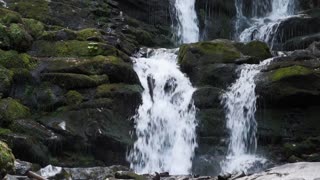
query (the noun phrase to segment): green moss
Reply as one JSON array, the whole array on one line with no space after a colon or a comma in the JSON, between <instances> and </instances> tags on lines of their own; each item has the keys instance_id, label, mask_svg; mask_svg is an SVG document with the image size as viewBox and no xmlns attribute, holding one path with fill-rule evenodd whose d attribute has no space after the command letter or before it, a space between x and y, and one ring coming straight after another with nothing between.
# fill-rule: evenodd
<instances>
[{"instance_id":1,"label":"green moss","mask_svg":"<svg viewBox=\"0 0 320 180\"><path fill-rule=\"evenodd\" d=\"M305 67L296 65L290 67L282 68L275 70L272 74L272 78L271 76L272 81L279 81L279 80L295 76L302 76L307 75L312 73L313 71Z\"/></svg>"},{"instance_id":2,"label":"green moss","mask_svg":"<svg viewBox=\"0 0 320 180\"><path fill-rule=\"evenodd\" d=\"M66 101L68 105L78 105L83 101L84 97L78 92L74 90L70 90L72 91L68 91L68 93L66 95Z\"/></svg>"},{"instance_id":3,"label":"green moss","mask_svg":"<svg viewBox=\"0 0 320 180\"><path fill-rule=\"evenodd\" d=\"M1 176L4 177L7 173L11 173L14 172L14 163L15 159L14 155L13 155L11 150L5 142L0 141L0 178Z\"/></svg>"},{"instance_id":4,"label":"green moss","mask_svg":"<svg viewBox=\"0 0 320 180\"><path fill-rule=\"evenodd\" d=\"M108 83L109 81L108 76L106 75L95 75L89 76L81 74L65 73L45 73L42 77L41 76L42 80L51 82L60 86L67 89L84 88L96 87L97 86L101 84Z\"/></svg>"},{"instance_id":5,"label":"green moss","mask_svg":"<svg viewBox=\"0 0 320 180\"><path fill-rule=\"evenodd\" d=\"M230 41L224 40L214 40L216 41L208 42L203 42L186 45L182 46L182 48L179 53L179 63L189 63L187 62L183 62L189 60L190 53L191 53L201 58L197 59L202 61L202 63L232 63L234 62L241 57L241 53L236 49ZM193 57L191 58L195 60Z\"/></svg>"},{"instance_id":6,"label":"green moss","mask_svg":"<svg viewBox=\"0 0 320 180\"><path fill-rule=\"evenodd\" d=\"M8 94L10 90L13 79L13 72L7 69L0 66L0 97L4 94Z\"/></svg>"},{"instance_id":7,"label":"green moss","mask_svg":"<svg viewBox=\"0 0 320 180\"><path fill-rule=\"evenodd\" d=\"M9 134L12 133L10 129L0 128L0 136L3 135Z\"/></svg>"},{"instance_id":8,"label":"green moss","mask_svg":"<svg viewBox=\"0 0 320 180\"><path fill-rule=\"evenodd\" d=\"M117 50L112 46L105 44L92 42L71 40L73 41L63 41L55 42L43 41L39 41L35 42L33 46L34 48L34 52L37 56L41 56L48 57L48 56L55 57L87 57L101 55L115 55L119 54Z\"/></svg>"},{"instance_id":9,"label":"green moss","mask_svg":"<svg viewBox=\"0 0 320 180\"><path fill-rule=\"evenodd\" d=\"M11 123L13 120L26 117L30 115L29 109L23 105L21 104L16 100L11 98L6 98L8 99L4 99L0 100L0 116L2 117L0 120L1 121L2 121L2 123L7 124ZM0 121L0 125L1 123Z\"/></svg>"},{"instance_id":10,"label":"green moss","mask_svg":"<svg viewBox=\"0 0 320 180\"><path fill-rule=\"evenodd\" d=\"M86 28L88 29L84 29L77 32L77 39L81 41L85 41L89 38L95 37L96 38L101 39L102 34L101 33L99 30L92 28Z\"/></svg>"},{"instance_id":11,"label":"green moss","mask_svg":"<svg viewBox=\"0 0 320 180\"><path fill-rule=\"evenodd\" d=\"M35 19L45 22L49 17L48 17L49 7L48 5L49 1L45 0L27 0L29 1L22 0L18 0L14 2L16 3L11 3L9 7L11 9L20 13L23 17Z\"/></svg>"},{"instance_id":12,"label":"green moss","mask_svg":"<svg viewBox=\"0 0 320 180\"><path fill-rule=\"evenodd\" d=\"M24 28L22 25L18 24L11 24L9 28L9 35L11 42L11 44L14 48L15 49L19 51L24 51L30 48L32 44L32 38Z\"/></svg>"},{"instance_id":13,"label":"green moss","mask_svg":"<svg viewBox=\"0 0 320 180\"><path fill-rule=\"evenodd\" d=\"M10 46L11 45L9 34L6 26L0 23L0 48L8 49Z\"/></svg>"},{"instance_id":14,"label":"green moss","mask_svg":"<svg viewBox=\"0 0 320 180\"><path fill-rule=\"evenodd\" d=\"M35 67L37 63L30 55L24 53L20 54L18 52L14 51L4 51L0 50L0 65L9 69L12 68L22 68L31 69Z\"/></svg>"},{"instance_id":15,"label":"green moss","mask_svg":"<svg viewBox=\"0 0 320 180\"><path fill-rule=\"evenodd\" d=\"M141 93L143 90L141 86L137 85L119 84L106 84L99 86L97 89L96 96L99 97L109 97L113 96L114 93Z\"/></svg>"},{"instance_id":16,"label":"green moss","mask_svg":"<svg viewBox=\"0 0 320 180\"><path fill-rule=\"evenodd\" d=\"M44 31L44 26L42 22L32 19L23 19L23 20L25 27L30 34L31 35L36 39L38 39L41 35L42 37L42 35Z\"/></svg>"},{"instance_id":17,"label":"green moss","mask_svg":"<svg viewBox=\"0 0 320 180\"><path fill-rule=\"evenodd\" d=\"M63 28L63 29L52 31L47 31L43 32L42 37L41 35L40 39L49 41L53 41L70 40L74 40L78 37L77 36L76 32L72 31L73 30Z\"/></svg>"},{"instance_id":18,"label":"green moss","mask_svg":"<svg viewBox=\"0 0 320 180\"><path fill-rule=\"evenodd\" d=\"M236 47L245 55L250 56L259 60L263 60L272 57L270 50L267 44L263 42L259 41L251 41L250 43L244 44L240 43L236 44Z\"/></svg>"},{"instance_id":19,"label":"green moss","mask_svg":"<svg viewBox=\"0 0 320 180\"><path fill-rule=\"evenodd\" d=\"M0 8L0 22L6 25L13 23L22 23L22 21L21 16L17 13L4 8Z\"/></svg>"}]
</instances>

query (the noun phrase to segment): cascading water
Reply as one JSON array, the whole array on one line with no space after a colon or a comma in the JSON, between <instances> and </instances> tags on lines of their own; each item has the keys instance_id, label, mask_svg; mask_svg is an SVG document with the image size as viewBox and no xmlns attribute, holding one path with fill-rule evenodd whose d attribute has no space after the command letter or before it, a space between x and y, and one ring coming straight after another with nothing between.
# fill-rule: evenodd
<instances>
[{"instance_id":1,"label":"cascading water","mask_svg":"<svg viewBox=\"0 0 320 180\"><path fill-rule=\"evenodd\" d=\"M264 159L255 155L257 147L257 140L256 136L257 128L257 123L255 119L256 105L256 101L257 97L255 93L255 86L256 88L255 79L256 75L260 72L261 68L263 67L272 61L272 59L268 59L257 65L251 65L247 64L242 66L240 76L236 82L224 93L222 97L223 101L226 111L227 127L230 132L230 139L228 153L225 161L222 162L222 168L224 172L237 172L246 171L254 167L257 163L259 164L264 163L265 159Z\"/></svg>"},{"instance_id":2,"label":"cascading water","mask_svg":"<svg viewBox=\"0 0 320 180\"><path fill-rule=\"evenodd\" d=\"M153 50L148 50L152 53L145 58L141 57L133 58L135 62L134 68L138 75L145 90L142 95L143 104L139 107L136 117L134 117L136 125L135 127L137 139L127 158L132 168L139 173L168 172L171 174L189 174L192 167L192 161L195 149L197 147L196 138L196 128L197 124L195 116L196 112L192 99L192 95L195 90L192 86L189 80L179 69L177 62L177 53L178 49L157 49ZM174 0L175 13L178 21L177 35L179 38L179 43L186 43L197 42L199 39L199 29L197 25L197 18L195 10L195 0Z\"/></svg>"},{"instance_id":3,"label":"cascading water","mask_svg":"<svg viewBox=\"0 0 320 180\"><path fill-rule=\"evenodd\" d=\"M189 80L179 69L176 59L177 59L176 50L158 49L153 51L149 57L145 58L136 58L134 67L145 90L143 93L143 104L141 105L135 118L137 140L134 145L134 147L129 154L128 159L131 163L131 167L138 173L168 172L171 174L186 174L190 173L194 151L197 146L195 128L196 130L195 108L192 102L192 95L195 90L192 86Z\"/></svg>"},{"instance_id":4,"label":"cascading water","mask_svg":"<svg viewBox=\"0 0 320 180\"><path fill-rule=\"evenodd\" d=\"M246 42L254 40L259 40L263 41L267 43L272 47L275 42L275 38L274 38L277 33L278 28L280 24L283 20L288 18L292 16L294 12L295 6L295 0L271 0L271 2L267 1L256 1L252 3L256 3L255 4L253 9L252 18L248 18L243 16L242 0L237 0L236 6L239 8L237 8L238 20L241 15L241 18L246 18L247 22L249 22L250 27L245 29L240 33L239 40L243 42ZM265 11L268 9L265 7L269 5L265 3L271 3L271 12L267 12L262 16L258 16L262 13L258 13L261 9ZM238 29L240 25L237 25Z\"/></svg>"},{"instance_id":5,"label":"cascading water","mask_svg":"<svg viewBox=\"0 0 320 180\"><path fill-rule=\"evenodd\" d=\"M188 43L197 42L199 39L199 30L197 16L195 9L195 0L174 0L174 8L176 16L178 23L175 32L176 30L176 35L178 38L179 43Z\"/></svg>"}]
</instances>

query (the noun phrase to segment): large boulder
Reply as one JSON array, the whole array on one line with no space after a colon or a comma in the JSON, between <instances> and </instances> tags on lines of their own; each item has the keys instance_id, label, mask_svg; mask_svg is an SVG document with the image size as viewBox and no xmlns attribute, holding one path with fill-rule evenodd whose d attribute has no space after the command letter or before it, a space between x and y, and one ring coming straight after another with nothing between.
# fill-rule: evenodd
<instances>
[{"instance_id":1,"label":"large boulder","mask_svg":"<svg viewBox=\"0 0 320 180\"><path fill-rule=\"evenodd\" d=\"M221 88L225 88L233 82L236 77L236 65L246 63L258 63L263 60L272 56L267 45L261 42L251 42L247 44L237 43L227 40L215 40L210 42L203 42L185 45L180 48L179 55L179 63L183 72L184 72L189 76L192 83L197 86L206 85L210 85Z\"/></svg>"}]
</instances>

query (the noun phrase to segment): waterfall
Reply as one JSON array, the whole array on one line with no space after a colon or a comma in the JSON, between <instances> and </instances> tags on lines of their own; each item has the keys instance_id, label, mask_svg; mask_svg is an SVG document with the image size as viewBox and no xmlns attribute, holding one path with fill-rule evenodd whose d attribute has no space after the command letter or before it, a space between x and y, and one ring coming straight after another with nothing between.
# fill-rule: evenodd
<instances>
[{"instance_id":1,"label":"waterfall","mask_svg":"<svg viewBox=\"0 0 320 180\"><path fill-rule=\"evenodd\" d=\"M272 48L276 40L275 37L278 33L277 31L280 24L283 20L288 18L292 16L294 12L295 6L295 0L281 0L261 1L255 1L253 6L253 10L252 17L243 17L243 4L242 0L237 0L236 6L238 7L237 9L238 19L241 17L246 19L249 24L249 27L245 29L240 33L238 33L239 41L246 42L254 40L260 40L265 42L269 44ZM271 6L271 11L263 13L265 15L259 16L261 13L258 13L262 10L267 11L268 2ZM238 28L241 25L237 25Z\"/></svg>"},{"instance_id":2,"label":"waterfall","mask_svg":"<svg viewBox=\"0 0 320 180\"><path fill-rule=\"evenodd\" d=\"M195 148L197 147L195 130L197 125L195 117L196 112L192 100L192 95L195 90L192 86L189 80L179 69L177 62L177 57L176 53L177 49L172 50L164 49L152 50L151 56L144 58L142 57L134 59L135 63L134 68L137 73L144 88L143 96L143 102L139 109L137 114L134 118L136 123L136 130L137 140L134 144L134 148L130 152L128 158L132 168L139 173L169 172L171 174L189 174L192 167L192 160Z\"/></svg>"},{"instance_id":3,"label":"waterfall","mask_svg":"<svg viewBox=\"0 0 320 180\"><path fill-rule=\"evenodd\" d=\"M230 132L230 140L226 160L222 162L222 169L226 172L239 172L243 171L245 172L253 167L258 164L264 163L265 159L264 159L255 155L257 147L257 140L256 136L257 128L257 123L255 119L256 106L256 102L257 96L255 93L255 78L262 68L263 67L272 61L272 59L268 59L257 65L252 65L246 64L241 67L240 77L228 89L222 96L223 102L226 112L227 127Z\"/></svg>"},{"instance_id":4,"label":"waterfall","mask_svg":"<svg viewBox=\"0 0 320 180\"><path fill-rule=\"evenodd\" d=\"M198 42L199 40L199 30L197 16L195 9L195 0L174 0L174 8L177 21L178 21L176 29L176 35L179 39L179 43L187 43Z\"/></svg>"}]
</instances>

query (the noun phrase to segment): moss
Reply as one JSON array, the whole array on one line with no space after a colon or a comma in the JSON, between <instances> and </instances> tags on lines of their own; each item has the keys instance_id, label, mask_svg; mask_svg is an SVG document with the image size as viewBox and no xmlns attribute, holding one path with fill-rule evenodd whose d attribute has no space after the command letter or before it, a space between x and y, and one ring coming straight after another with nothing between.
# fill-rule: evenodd
<instances>
[{"instance_id":1,"label":"moss","mask_svg":"<svg viewBox=\"0 0 320 180\"><path fill-rule=\"evenodd\" d=\"M119 84L106 84L99 86L97 89L96 96L99 97L110 97L114 95L114 93L141 93L143 90L141 86L137 85Z\"/></svg>"},{"instance_id":2,"label":"moss","mask_svg":"<svg viewBox=\"0 0 320 180\"><path fill-rule=\"evenodd\" d=\"M13 72L7 69L0 66L0 97L4 94L8 94L10 90L13 80Z\"/></svg>"},{"instance_id":3,"label":"moss","mask_svg":"<svg viewBox=\"0 0 320 180\"><path fill-rule=\"evenodd\" d=\"M272 78L271 76L272 81L279 81L279 80L295 76L302 76L311 74L313 71L305 67L296 65L290 67L282 68L275 70L272 74Z\"/></svg>"},{"instance_id":4,"label":"moss","mask_svg":"<svg viewBox=\"0 0 320 180\"><path fill-rule=\"evenodd\" d=\"M77 32L77 40L84 41L88 40L88 38L94 38L92 37L99 39L101 39L102 34L101 33L99 30L92 28L86 28L88 29L84 29Z\"/></svg>"},{"instance_id":5,"label":"moss","mask_svg":"<svg viewBox=\"0 0 320 180\"><path fill-rule=\"evenodd\" d=\"M66 101L68 105L78 105L83 101L84 97L78 92L74 90L70 90L72 91L68 91L68 93L66 95Z\"/></svg>"},{"instance_id":6,"label":"moss","mask_svg":"<svg viewBox=\"0 0 320 180\"><path fill-rule=\"evenodd\" d=\"M203 64L204 63L232 63L234 62L241 57L241 53L236 49L230 41L224 40L214 40L216 41L208 42L203 42L186 45L182 46L182 48L179 53L179 63L189 63L184 61L186 61L190 60L188 56L190 56L190 52L196 56L201 58L198 60L201 60Z\"/></svg>"},{"instance_id":7,"label":"moss","mask_svg":"<svg viewBox=\"0 0 320 180\"><path fill-rule=\"evenodd\" d=\"M263 60L272 57L270 50L267 44L263 42L259 41L252 41L246 44L238 43L237 42L236 47L245 55L250 56L259 60Z\"/></svg>"},{"instance_id":8,"label":"moss","mask_svg":"<svg viewBox=\"0 0 320 180\"><path fill-rule=\"evenodd\" d=\"M18 24L11 24L9 28L9 35L11 43L11 44L14 48L15 49L19 51L23 51L27 50L31 47L32 43L32 38L27 32L22 25Z\"/></svg>"},{"instance_id":9,"label":"moss","mask_svg":"<svg viewBox=\"0 0 320 180\"><path fill-rule=\"evenodd\" d=\"M10 134L11 132L11 130L9 129L0 128L0 136L3 135Z\"/></svg>"},{"instance_id":10,"label":"moss","mask_svg":"<svg viewBox=\"0 0 320 180\"><path fill-rule=\"evenodd\" d=\"M22 0L18 0L14 2L16 3L11 3L9 7L11 9L20 13L23 17L35 19L39 20L43 22L44 22L49 18L48 14L49 10L49 6L48 5L49 1L45 0L27 0L29 1Z\"/></svg>"},{"instance_id":11,"label":"moss","mask_svg":"<svg viewBox=\"0 0 320 180\"><path fill-rule=\"evenodd\" d=\"M7 173L11 173L14 172L14 163L15 159L14 155L13 155L11 150L5 142L0 141L0 178L1 176L4 177Z\"/></svg>"},{"instance_id":12,"label":"moss","mask_svg":"<svg viewBox=\"0 0 320 180\"><path fill-rule=\"evenodd\" d=\"M22 23L22 21L21 17L18 13L4 8L0 8L0 22L6 25L13 23Z\"/></svg>"},{"instance_id":13,"label":"moss","mask_svg":"<svg viewBox=\"0 0 320 180\"><path fill-rule=\"evenodd\" d=\"M46 73L41 76L42 80L51 82L60 86L67 89L84 88L96 87L97 86L101 84L108 83L109 81L108 76L106 75L95 75L89 76L81 74L67 73Z\"/></svg>"},{"instance_id":14,"label":"moss","mask_svg":"<svg viewBox=\"0 0 320 180\"><path fill-rule=\"evenodd\" d=\"M6 98L8 99L4 99L0 100L0 116L2 117L0 120L1 121L2 121L2 123L7 124L11 123L13 120L26 117L30 115L29 109L23 105L21 104L16 100L11 98ZM0 121L0 125L1 123Z\"/></svg>"},{"instance_id":15,"label":"moss","mask_svg":"<svg viewBox=\"0 0 320 180\"><path fill-rule=\"evenodd\" d=\"M52 31L45 31L40 38L40 39L50 41L59 41L74 40L78 37L77 36L76 32L72 31L73 30L63 28L63 29Z\"/></svg>"},{"instance_id":16,"label":"moss","mask_svg":"<svg viewBox=\"0 0 320 180\"><path fill-rule=\"evenodd\" d=\"M38 41L34 43L33 47L34 54L38 56L47 57L87 57L101 55L115 55L119 54L117 50L112 46L106 44L89 42L87 41L75 41L77 40L67 41L51 42L41 40L43 41Z\"/></svg>"},{"instance_id":17,"label":"moss","mask_svg":"<svg viewBox=\"0 0 320 180\"><path fill-rule=\"evenodd\" d=\"M9 69L12 68L22 68L31 69L35 67L37 63L35 59L34 59L29 55L24 53L20 54L18 52L14 51L4 51L0 50L0 65L1 65Z\"/></svg>"},{"instance_id":18,"label":"moss","mask_svg":"<svg viewBox=\"0 0 320 180\"><path fill-rule=\"evenodd\" d=\"M36 39L37 39L42 36L42 35L44 31L44 26L42 22L32 19L23 19L23 20L25 27L30 34L31 35Z\"/></svg>"},{"instance_id":19,"label":"moss","mask_svg":"<svg viewBox=\"0 0 320 180\"><path fill-rule=\"evenodd\" d=\"M8 49L11 45L9 34L6 26L0 23L0 48Z\"/></svg>"}]
</instances>

